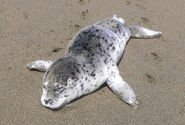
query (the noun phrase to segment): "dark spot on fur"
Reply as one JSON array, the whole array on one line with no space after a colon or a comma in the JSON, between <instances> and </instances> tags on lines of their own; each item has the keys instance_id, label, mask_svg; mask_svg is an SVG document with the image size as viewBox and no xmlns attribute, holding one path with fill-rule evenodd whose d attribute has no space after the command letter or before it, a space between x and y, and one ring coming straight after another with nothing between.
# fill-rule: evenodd
<instances>
[{"instance_id":1,"label":"dark spot on fur","mask_svg":"<svg viewBox=\"0 0 185 125\"><path fill-rule=\"evenodd\" d=\"M80 85L82 91L84 88L83 84Z\"/></svg>"},{"instance_id":2,"label":"dark spot on fur","mask_svg":"<svg viewBox=\"0 0 185 125\"><path fill-rule=\"evenodd\" d=\"M95 71L96 70L92 71L90 75L93 77L95 77Z\"/></svg>"},{"instance_id":3,"label":"dark spot on fur","mask_svg":"<svg viewBox=\"0 0 185 125\"><path fill-rule=\"evenodd\" d=\"M92 67L95 68L95 66L96 65L92 64Z\"/></svg>"},{"instance_id":4,"label":"dark spot on fur","mask_svg":"<svg viewBox=\"0 0 185 125\"><path fill-rule=\"evenodd\" d=\"M100 39L100 37L101 36L97 35L97 39Z\"/></svg>"},{"instance_id":5,"label":"dark spot on fur","mask_svg":"<svg viewBox=\"0 0 185 125\"><path fill-rule=\"evenodd\" d=\"M99 42L97 45L96 43L96 47L100 47L101 46Z\"/></svg>"},{"instance_id":6,"label":"dark spot on fur","mask_svg":"<svg viewBox=\"0 0 185 125\"><path fill-rule=\"evenodd\" d=\"M88 37L90 41L94 36L95 38L95 35L93 34L89 34Z\"/></svg>"},{"instance_id":7,"label":"dark spot on fur","mask_svg":"<svg viewBox=\"0 0 185 125\"><path fill-rule=\"evenodd\" d=\"M108 58L104 59L104 63L107 64L108 63L108 59L106 59Z\"/></svg>"},{"instance_id":8,"label":"dark spot on fur","mask_svg":"<svg viewBox=\"0 0 185 125\"><path fill-rule=\"evenodd\" d=\"M112 43L110 44L108 45L111 46L114 44Z\"/></svg>"},{"instance_id":9,"label":"dark spot on fur","mask_svg":"<svg viewBox=\"0 0 185 125\"><path fill-rule=\"evenodd\" d=\"M70 95L64 95L64 97L68 97Z\"/></svg>"},{"instance_id":10,"label":"dark spot on fur","mask_svg":"<svg viewBox=\"0 0 185 125\"><path fill-rule=\"evenodd\" d=\"M75 72L71 72L72 75L75 75Z\"/></svg>"}]
</instances>

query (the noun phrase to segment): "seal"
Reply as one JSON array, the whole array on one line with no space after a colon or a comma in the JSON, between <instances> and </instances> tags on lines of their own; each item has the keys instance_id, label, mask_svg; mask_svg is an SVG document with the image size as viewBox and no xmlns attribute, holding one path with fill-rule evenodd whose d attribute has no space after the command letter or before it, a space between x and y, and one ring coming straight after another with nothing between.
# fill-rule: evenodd
<instances>
[{"instance_id":1,"label":"seal","mask_svg":"<svg viewBox=\"0 0 185 125\"><path fill-rule=\"evenodd\" d=\"M31 63L26 66L30 70L46 71L43 80L43 91L41 99L41 103L46 107L53 109L56 109L60 107L63 107L72 101L80 97L91 93L96 90L102 85L106 83L113 92L123 101L133 106L137 106L136 96L132 88L128 84L121 76L118 68L118 64L123 54L125 47L127 43L130 38L153 38L160 37L161 32L153 30L138 26L126 26L123 19L115 16L111 18L105 19L98 22L93 25L88 26L83 29L74 37L69 46L65 56L55 61L51 61L39 60Z\"/></svg>"}]
</instances>

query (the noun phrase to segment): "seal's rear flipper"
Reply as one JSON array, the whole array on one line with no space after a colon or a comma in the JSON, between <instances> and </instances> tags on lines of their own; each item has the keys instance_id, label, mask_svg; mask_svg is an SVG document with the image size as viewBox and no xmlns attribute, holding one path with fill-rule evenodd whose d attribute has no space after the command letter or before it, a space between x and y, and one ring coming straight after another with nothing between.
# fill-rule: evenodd
<instances>
[{"instance_id":1,"label":"seal's rear flipper","mask_svg":"<svg viewBox=\"0 0 185 125\"><path fill-rule=\"evenodd\" d=\"M117 71L112 73L112 75L108 78L106 82L107 82L107 84L114 93L123 101L135 107L137 107L136 103L137 105L137 103L135 94L131 87L124 81L120 75L118 69Z\"/></svg>"},{"instance_id":2,"label":"seal's rear flipper","mask_svg":"<svg viewBox=\"0 0 185 125\"><path fill-rule=\"evenodd\" d=\"M156 31L142 27L138 26L131 26L129 27L131 31L131 37L134 38L156 38L160 37L162 33L160 31Z\"/></svg>"},{"instance_id":3,"label":"seal's rear flipper","mask_svg":"<svg viewBox=\"0 0 185 125\"><path fill-rule=\"evenodd\" d=\"M27 65L27 69L32 70L43 72L45 72L53 62L54 61L49 60L45 61L46 60L37 60L37 61L30 63Z\"/></svg>"}]
</instances>

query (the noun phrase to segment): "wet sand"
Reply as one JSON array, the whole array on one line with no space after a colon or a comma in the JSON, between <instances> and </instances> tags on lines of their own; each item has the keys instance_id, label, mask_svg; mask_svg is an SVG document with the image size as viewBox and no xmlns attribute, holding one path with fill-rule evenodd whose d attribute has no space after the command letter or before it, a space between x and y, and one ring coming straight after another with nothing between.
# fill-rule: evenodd
<instances>
[{"instance_id":1,"label":"wet sand","mask_svg":"<svg viewBox=\"0 0 185 125\"><path fill-rule=\"evenodd\" d=\"M155 0L151 1L143 0L78 0L38 0L34 1L18 0L0 0L0 125L49 125L53 124L58 125L181 125L185 124L185 55L185 12L185 4L184 0L172 1L174 0ZM54 60L64 55L68 44L72 37L83 27L94 23L98 20L113 16L111 15L115 14L125 19L127 25L140 25L152 29L159 30L163 33L161 38L153 39L131 39L126 48L124 56L119 66L121 74L134 90L140 103L136 109L119 100L111 91L108 87L104 87L94 93L77 100L64 109L53 111L45 108L41 105L40 101L43 73L32 71L28 71L26 68L27 63L40 59L49 59Z\"/></svg>"}]
</instances>

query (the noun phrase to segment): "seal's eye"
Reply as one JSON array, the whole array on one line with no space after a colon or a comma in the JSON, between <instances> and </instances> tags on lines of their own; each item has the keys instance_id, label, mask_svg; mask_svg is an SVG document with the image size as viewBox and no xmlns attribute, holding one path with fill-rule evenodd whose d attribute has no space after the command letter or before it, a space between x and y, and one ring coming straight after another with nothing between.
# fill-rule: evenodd
<instances>
[{"instance_id":1,"label":"seal's eye","mask_svg":"<svg viewBox=\"0 0 185 125\"><path fill-rule=\"evenodd\" d=\"M59 93L59 88L58 90L57 88L53 90L54 92L55 93Z\"/></svg>"},{"instance_id":2,"label":"seal's eye","mask_svg":"<svg viewBox=\"0 0 185 125\"><path fill-rule=\"evenodd\" d=\"M57 94L62 92L60 91L63 91L64 87L60 86L61 87L57 86L56 87L53 91L55 91L53 92Z\"/></svg>"}]
</instances>

